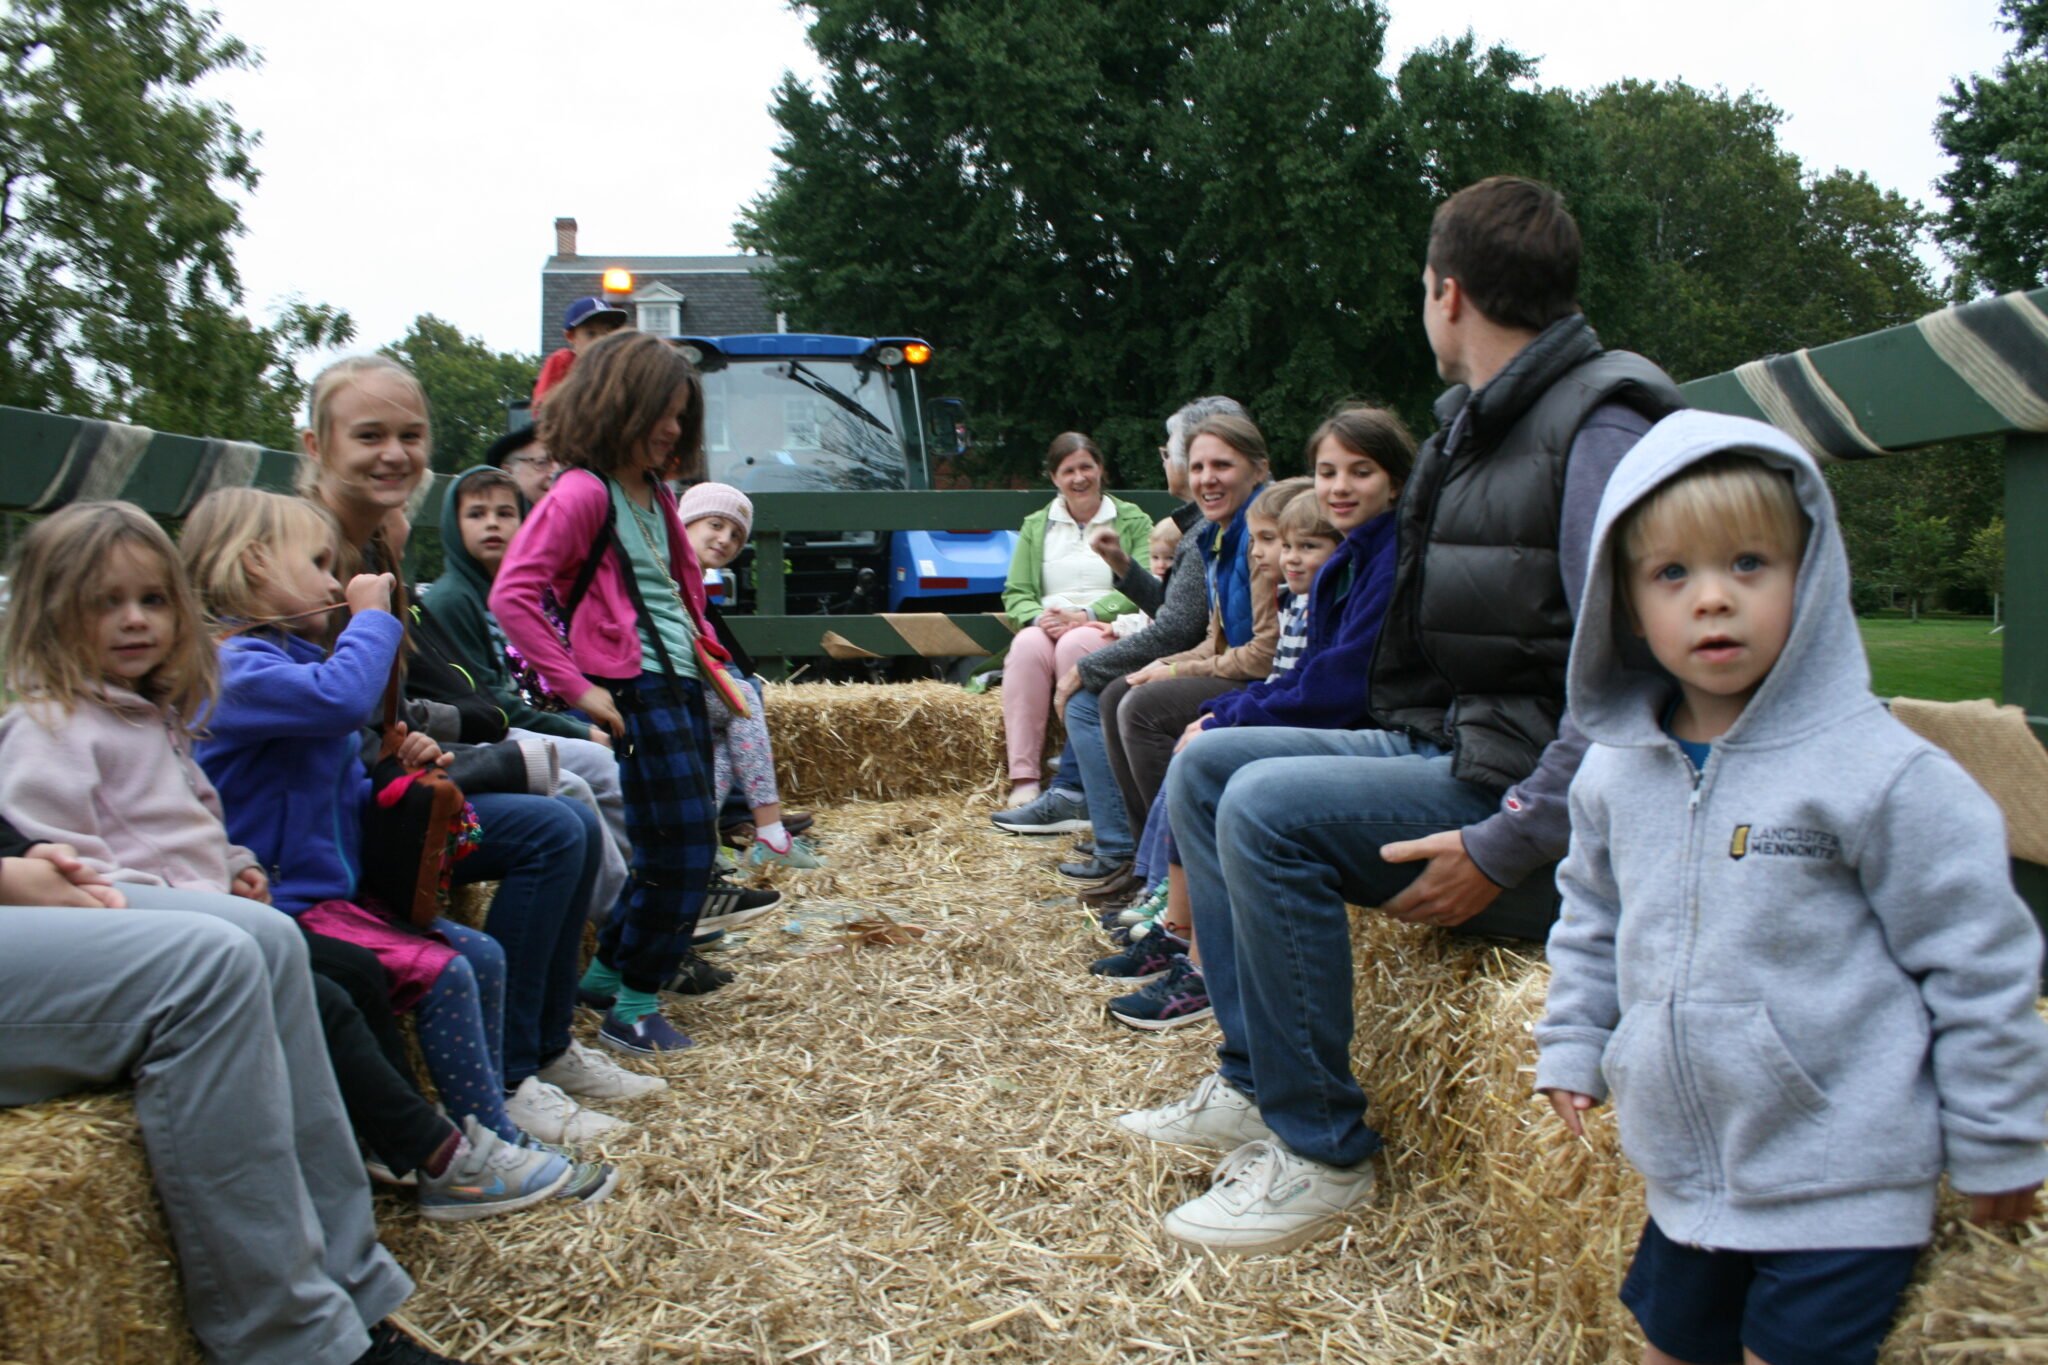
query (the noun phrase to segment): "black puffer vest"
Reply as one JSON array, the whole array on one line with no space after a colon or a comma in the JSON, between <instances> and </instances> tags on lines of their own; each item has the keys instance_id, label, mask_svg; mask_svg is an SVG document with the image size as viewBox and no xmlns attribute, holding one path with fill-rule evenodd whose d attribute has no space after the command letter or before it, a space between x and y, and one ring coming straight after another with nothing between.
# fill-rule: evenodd
<instances>
[{"instance_id":1,"label":"black puffer vest","mask_svg":"<svg viewBox=\"0 0 2048 1365\"><path fill-rule=\"evenodd\" d=\"M1623 402L1654 420L1686 405L1669 378L1652 363L1628 352L1606 352L1582 315L1549 326L1478 392L1455 387L1436 402L1439 430L1423 445L1399 504L1399 549L1394 590L1371 667L1370 709L1381 727L1452 748L1455 777L1500 792L1532 773L1543 750L1556 736L1563 708L1574 613L1562 580L1558 544L1568 458L1576 434L1592 410L1609 401Z\"/></svg>"}]
</instances>

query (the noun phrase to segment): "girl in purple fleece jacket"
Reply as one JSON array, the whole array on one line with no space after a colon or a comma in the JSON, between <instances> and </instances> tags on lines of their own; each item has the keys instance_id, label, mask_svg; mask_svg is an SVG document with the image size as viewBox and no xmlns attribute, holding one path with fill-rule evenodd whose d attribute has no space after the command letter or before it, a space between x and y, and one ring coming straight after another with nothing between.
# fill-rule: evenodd
<instances>
[{"instance_id":1,"label":"girl in purple fleece jacket","mask_svg":"<svg viewBox=\"0 0 2048 1365\"><path fill-rule=\"evenodd\" d=\"M1307 637L1293 668L1277 669L1268 679L1208 700L1183 737L1176 754L1206 729L1235 725L1343 729L1368 724L1366 677L1393 586L1397 542L1393 507L1412 467L1414 441L1402 421L1389 410L1363 405L1345 405L1333 412L1310 437L1307 446L1317 505L1344 540L1316 574L1309 592ZM1208 999L1197 963L1186 885L1169 837L1157 855L1167 866L1148 871L1155 884L1145 898L1121 916L1137 920L1124 950L1095 964L1097 974L1128 977L1144 982L1144 989L1109 1002L1110 1017L1138 1029L1162 1029L1208 1017ZM1168 784L1163 784L1147 828L1169 828Z\"/></svg>"}]
</instances>

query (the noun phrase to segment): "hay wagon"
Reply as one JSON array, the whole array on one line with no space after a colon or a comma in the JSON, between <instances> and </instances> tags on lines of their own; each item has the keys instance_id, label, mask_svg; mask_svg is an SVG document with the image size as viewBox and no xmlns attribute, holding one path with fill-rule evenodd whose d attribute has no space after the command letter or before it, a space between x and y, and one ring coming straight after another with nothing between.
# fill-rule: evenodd
<instances>
[{"instance_id":1,"label":"hay wagon","mask_svg":"<svg viewBox=\"0 0 2048 1365\"><path fill-rule=\"evenodd\" d=\"M476 1360L1105 1361L1622 1362L1639 1346L1613 1294L1642 1206L1603 1119L1587 1144L1569 1142L1527 1090L1546 971L1536 956L1360 917L1355 932L1358 1065L1391 1140L1380 1197L1338 1237L1294 1257L1215 1262L1178 1250L1154 1232L1154 1213L1204 1183L1200 1164L1124 1145L1108 1120L1120 1110L1183 1090L1210 1064L1207 1038L1109 1036L1077 974L1090 949L1040 850L984 831L1002 764L996 701L924 682L893 686L775 686L769 708L791 796L822 804L827 869L787 876L807 913L758 927L739 948L741 982L693 1007L689 1026L705 1045L678 1060L668 1096L645 1101L607 1154L626 1168L626 1187L603 1207L455 1227L421 1224L399 1200L379 1197L384 1235L423 1286L407 1314L437 1344ZM1695 402L1772 418L1828 454L1870 454L1968 435L2003 434L2012 541L2004 689L2039 727L2048 707L2048 396L2048 365L2012 338L2048 340L2044 291L1695 382ZM107 1092L0 1114L0 1359L195 1360L126 1096ZM0 411L0 503L30 513L81 497L126 496L171 519L222 482L289 483L290 455L53 416ZM1887 1362L2048 1361L2048 1224L2017 1237L1968 1230L1949 1213L1884 1357ZM880 655L917 652L887 620L767 615L734 622L756 654L813 653L826 625ZM917 924L922 940L872 948L840 921L880 913ZM766 561L800 515L763 497ZM1008 637L998 621L941 616L985 649ZM2030 861L2016 871L2039 905L2047 871Z\"/></svg>"}]
</instances>

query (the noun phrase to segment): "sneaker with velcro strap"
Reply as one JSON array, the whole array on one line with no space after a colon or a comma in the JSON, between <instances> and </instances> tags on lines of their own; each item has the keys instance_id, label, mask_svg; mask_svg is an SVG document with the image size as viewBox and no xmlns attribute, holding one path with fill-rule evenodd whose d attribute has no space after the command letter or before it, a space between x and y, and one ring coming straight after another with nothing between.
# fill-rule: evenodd
<instances>
[{"instance_id":1,"label":"sneaker with velcro strap","mask_svg":"<svg viewBox=\"0 0 2048 1365\"><path fill-rule=\"evenodd\" d=\"M463 1136L441 1176L418 1175L418 1205L421 1217L434 1221L467 1221L519 1210L556 1196L572 1179L572 1165L554 1152L509 1143L471 1117L464 1120Z\"/></svg>"}]
</instances>

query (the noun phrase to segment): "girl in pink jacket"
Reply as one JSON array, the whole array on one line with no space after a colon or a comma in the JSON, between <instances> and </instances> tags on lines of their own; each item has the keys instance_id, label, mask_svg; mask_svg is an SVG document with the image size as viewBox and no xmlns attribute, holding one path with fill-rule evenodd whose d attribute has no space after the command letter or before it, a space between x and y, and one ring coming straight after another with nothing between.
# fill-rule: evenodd
<instances>
[{"instance_id":1,"label":"girl in pink jacket","mask_svg":"<svg viewBox=\"0 0 2048 1365\"><path fill-rule=\"evenodd\" d=\"M728 656L705 621L701 572L663 476L701 477L704 400L699 376L680 353L650 334L625 330L589 346L541 411L541 441L568 467L513 540L490 592L490 606L510 642L537 669L545 686L616 736L633 864L633 885L604 929L578 994L605 1012L598 1040L618 1052L650 1056L689 1047L692 1040L662 1019L657 998L664 988L696 994L731 979L687 952L711 876L717 843L704 687L730 684L722 669ZM571 620L566 650L540 609L544 589L551 589Z\"/></svg>"}]
</instances>

